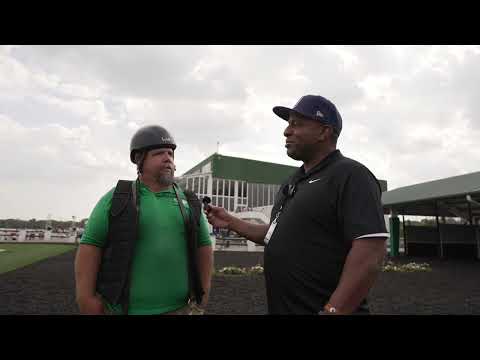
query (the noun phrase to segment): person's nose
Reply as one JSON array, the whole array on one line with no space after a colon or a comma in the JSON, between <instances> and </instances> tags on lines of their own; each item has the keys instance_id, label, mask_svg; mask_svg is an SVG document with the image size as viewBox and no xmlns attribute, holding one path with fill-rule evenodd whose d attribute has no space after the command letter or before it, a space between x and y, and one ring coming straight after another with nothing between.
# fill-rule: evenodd
<instances>
[{"instance_id":1,"label":"person's nose","mask_svg":"<svg viewBox=\"0 0 480 360\"><path fill-rule=\"evenodd\" d=\"M288 138L290 136L293 134L293 131L290 125L290 124L285 128L284 132L284 136Z\"/></svg>"}]
</instances>

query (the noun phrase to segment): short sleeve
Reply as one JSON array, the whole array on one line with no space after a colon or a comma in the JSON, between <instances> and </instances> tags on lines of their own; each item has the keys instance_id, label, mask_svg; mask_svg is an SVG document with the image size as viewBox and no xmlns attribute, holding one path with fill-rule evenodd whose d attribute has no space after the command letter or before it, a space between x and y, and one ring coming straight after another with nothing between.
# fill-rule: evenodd
<instances>
[{"instance_id":1,"label":"short sleeve","mask_svg":"<svg viewBox=\"0 0 480 360\"><path fill-rule=\"evenodd\" d=\"M94 208L89 218L84 232L81 239L80 244L84 244L93 245L99 247L104 247L107 238L109 225L109 213L113 196L114 188L100 199Z\"/></svg>"},{"instance_id":2,"label":"short sleeve","mask_svg":"<svg viewBox=\"0 0 480 360\"><path fill-rule=\"evenodd\" d=\"M198 241L199 247L207 246L211 246L212 245L212 241L210 237L207 221L205 216L202 212L200 219L199 234L199 243Z\"/></svg>"},{"instance_id":3,"label":"short sleeve","mask_svg":"<svg viewBox=\"0 0 480 360\"><path fill-rule=\"evenodd\" d=\"M373 174L363 165L359 165L352 168L345 180L339 199L338 214L340 221L344 239L347 243L357 239L372 237L388 238L389 236L386 227L383 210L381 202L381 190L377 180Z\"/></svg>"}]
</instances>

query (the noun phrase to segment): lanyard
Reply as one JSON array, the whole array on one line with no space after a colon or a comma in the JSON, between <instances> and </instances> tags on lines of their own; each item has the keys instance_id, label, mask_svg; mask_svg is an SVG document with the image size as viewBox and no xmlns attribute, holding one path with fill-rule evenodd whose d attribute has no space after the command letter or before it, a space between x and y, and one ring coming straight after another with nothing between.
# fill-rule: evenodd
<instances>
[{"instance_id":1,"label":"lanyard","mask_svg":"<svg viewBox=\"0 0 480 360\"><path fill-rule=\"evenodd\" d=\"M278 210L274 219L273 222L278 223L278 220L281 214L284 207L289 200L293 198L293 197L296 192L298 183L304 179L304 177L302 177L295 181L293 185L292 184L288 184L283 188L282 192L284 193L284 197L282 200L279 210ZM284 190L287 189L286 191Z\"/></svg>"}]
</instances>

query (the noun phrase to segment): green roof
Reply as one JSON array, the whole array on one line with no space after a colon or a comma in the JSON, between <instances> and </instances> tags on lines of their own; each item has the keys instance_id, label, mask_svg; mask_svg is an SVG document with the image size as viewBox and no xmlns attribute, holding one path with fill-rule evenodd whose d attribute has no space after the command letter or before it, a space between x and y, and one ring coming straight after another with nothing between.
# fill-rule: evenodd
<instances>
[{"instance_id":1,"label":"green roof","mask_svg":"<svg viewBox=\"0 0 480 360\"><path fill-rule=\"evenodd\" d=\"M480 193L480 172L475 172L473 173L436 180L399 188L383 193L382 200L384 206L391 206L405 203L446 198L469 194Z\"/></svg>"},{"instance_id":2,"label":"green roof","mask_svg":"<svg viewBox=\"0 0 480 360\"><path fill-rule=\"evenodd\" d=\"M211 166L213 177L226 179L246 181L250 183L281 184L299 168L297 167L268 162L228 156L215 153L210 156L183 174L182 176L192 174L202 169L202 167L211 162ZM387 189L387 181L378 179L383 193Z\"/></svg>"},{"instance_id":3,"label":"green roof","mask_svg":"<svg viewBox=\"0 0 480 360\"><path fill-rule=\"evenodd\" d=\"M189 175L201 170L203 166L211 162L212 177L226 179L246 181L250 183L281 184L299 168L297 167L268 162L235 157L227 156L216 153L210 156L182 175Z\"/></svg>"}]
</instances>

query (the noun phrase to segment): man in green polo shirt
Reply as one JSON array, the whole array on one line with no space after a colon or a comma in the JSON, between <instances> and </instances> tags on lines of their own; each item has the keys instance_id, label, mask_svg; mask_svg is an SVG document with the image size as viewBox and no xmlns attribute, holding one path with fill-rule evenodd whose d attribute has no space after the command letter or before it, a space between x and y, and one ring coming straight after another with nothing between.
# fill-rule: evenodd
<instances>
[{"instance_id":1,"label":"man in green polo shirt","mask_svg":"<svg viewBox=\"0 0 480 360\"><path fill-rule=\"evenodd\" d=\"M128 314L183 314L202 313L207 303L210 285L211 272L213 265L213 253L206 218L201 214L197 234L196 266L204 294L201 303L197 304L189 297L189 283L187 237L183 216L177 199L181 200L187 213L192 211L184 193L173 184L175 166L174 161L174 152L176 145L171 135L161 126L148 126L138 130L131 141L131 159L137 166L139 176L136 183L138 202L138 235L135 242L129 275ZM97 281L108 236L110 215L114 190L113 188L99 200L92 212L79 245L75 265L77 303L82 314L123 314L123 308L118 304L110 304L101 294L97 293Z\"/></svg>"}]
</instances>

